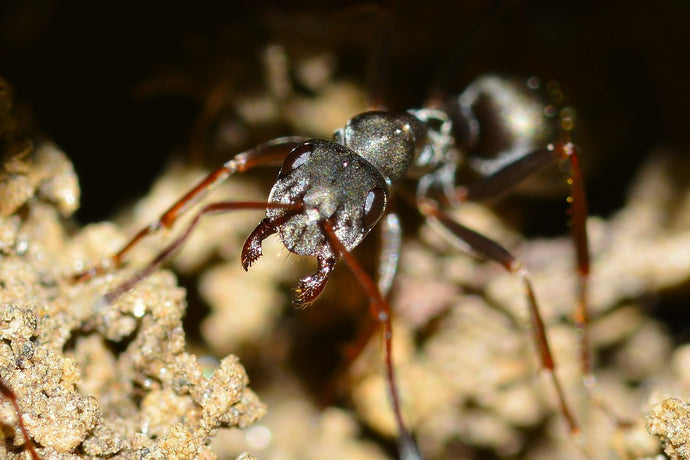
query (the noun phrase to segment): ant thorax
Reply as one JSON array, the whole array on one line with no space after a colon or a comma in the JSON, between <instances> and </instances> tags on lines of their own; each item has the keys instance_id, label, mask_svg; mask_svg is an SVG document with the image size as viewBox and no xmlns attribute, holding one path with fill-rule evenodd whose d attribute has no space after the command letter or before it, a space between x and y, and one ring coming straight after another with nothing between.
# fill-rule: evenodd
<instances>
[{"instance_id":1,"label":"ant thorax","mask_svg":"<svg viewBox=\"0 0 690 460\"><path fill-rule=\"evenodd\" d=\"M377 168L386 178L390 185L406 178L419 179L418 195L423 196L431 186L437 185L446 191L454 187L454 174L458 164L457 153L453 147L454 143L451 122L445 112L437 109L425 108L398 113L379 111L365 112L350 119L345 127L337 130L334 134L334 141L347 146L359 154Z\"/></svg>"}]
</instances>

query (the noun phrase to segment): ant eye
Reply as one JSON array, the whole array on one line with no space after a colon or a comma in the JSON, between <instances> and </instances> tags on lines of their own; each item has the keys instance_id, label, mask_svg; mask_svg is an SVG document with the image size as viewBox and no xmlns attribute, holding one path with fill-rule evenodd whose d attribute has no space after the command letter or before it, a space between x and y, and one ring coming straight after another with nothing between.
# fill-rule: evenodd
<instances>
[{"instance_id":1,"label":"ant eye","mask_svg":"<svg viewBox=\"0 0 690 460\"><path fill-rule=\"evenodd\" d=\"M307 162L312 152L312 144L305 143L294 148L285 159L279 173L279 177L283 177L285 176Z\"/></svg>"},{"instance_id":2,"label":"ant eye","mask_svg":"<svg viewBox=\"0 0 690 460\"><path fill-rule=\"evenodd\" d=\"M386 205L387 197L386 190L382 187L376 187L369 191L366 197L364 207L364 213L362 223L365 230L368 230L375 225L383 214Z\"/></svg>"}]
</instances>

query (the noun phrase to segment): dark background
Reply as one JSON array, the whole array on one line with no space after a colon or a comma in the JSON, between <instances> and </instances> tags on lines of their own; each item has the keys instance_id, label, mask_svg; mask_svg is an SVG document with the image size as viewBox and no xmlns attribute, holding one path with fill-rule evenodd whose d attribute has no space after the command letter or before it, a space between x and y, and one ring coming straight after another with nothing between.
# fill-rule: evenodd
<instances>
[{"instance_id":1,"label":"dark background","mask_svg":"<svg viewBox=\"0 0 690 460\"><path fill-rule=\"evenodd\" d=\"M187 2L79 1L44 1L0 3L0 73L15 87L17 101L30 110L40 131L56 141L74 161L82 187L83 204L78 216L84 223L110 217L114 208L143 195L171 155L184 156L193 124L201 109L202 97L161 92L151 98L137 95L138 88L165 73L183 75L199 89L225 78L236 88L251 88L261 77L260 53L267 43L282 43L290 51L309 48L332 51L337 63L337 76L367 83L377 21L373 2L344 7L349 2ZM656 147L665 146L681 152L688 150L690 92L686 86L690 46L690 7L683 1L644 2L546 1L508 2L496 19L483 20L493 3L485 1L399 1L390 5L391 41L388 63L373 69L385 80L384 99L392 109L421 106L434 78L454 54L460 56L449 80L459 89L478 74L491 71L515 75L534 75L559 81L578 112L578 140L584 153L591 212L606 215L622 205L626 185L641 160ZM237 152L227 151L206 159L210 166L218 165Z\"/></svg>"}]
</instances>

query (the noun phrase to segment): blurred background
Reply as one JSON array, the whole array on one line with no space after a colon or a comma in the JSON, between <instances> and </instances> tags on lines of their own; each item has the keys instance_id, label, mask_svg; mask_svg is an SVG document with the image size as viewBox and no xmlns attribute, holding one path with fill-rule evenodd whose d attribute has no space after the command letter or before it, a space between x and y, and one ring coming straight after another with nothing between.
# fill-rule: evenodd
<instances>
[{"instance_id":1,"label":"blurred background","mask_svg":"<svg viewBox=\"0 0 690 460\"><path fill-rule=\"evenodd\" d=\"M212 168L259 142L289 134L326 137L351 116L366 109L368 99L382 100L391 110L420 107L434 87L453 95L478 76L488 72L558 81L577 114L576 141L581 148L591 215L608 218L623 207L629 185L640 165L658 153L687 158L690 151L690 92L686 86L690 67L690 4L684 1L552 1L393 1L389 4L337 1L212 1L195 3L176 1L40 1L5 1L0 4L0 74L14 87L16 104L41 134L52 139L70 156L80 180L83 200L76 218L83 224L109 219L146 194L154 180L174 161ZM499 204L497 213L530 237L562 235L567 231L563 192L550 196L514 196ZM652 315L666 324L677 344L690 340L687 316L687 283L654 295ZM390 26L389 43L382 45L380 38L383 20ZM337 356L336 345L331 344L330 358ZM354 334L352 325L342 338ZM265 177L267 194L271 175ZM203 317L204 308L193 310ZM331 95L331 83L339 84ZM352 301L361 306L363 297Z\"/></svg>"}]
</instances>

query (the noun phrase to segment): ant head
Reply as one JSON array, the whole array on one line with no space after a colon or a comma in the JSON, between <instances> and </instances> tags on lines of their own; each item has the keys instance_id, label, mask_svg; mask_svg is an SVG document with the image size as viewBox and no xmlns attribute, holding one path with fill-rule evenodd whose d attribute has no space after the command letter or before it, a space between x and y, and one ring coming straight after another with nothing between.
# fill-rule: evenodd
<instances>
[{"instance_id":1,"label":"ant head","mask_svg":"<svg viewBox=\"0 0 690 460\"><path fill-rule=\"evenodd\" d=\"M350 119L345 127L337 130L334 134L334 140L349 147L370 162L391 183L401 180L406 174L415 157L417 150L426 142L426 130L420 120L407 113L394 113L378 111L372 111L360 114Z\"/></svg>"},{"instance_id":2,"label":"ant head","mask_svg":"<svg viewBox=\"0 0 690 460\"><path fill-rule=\"evenodd\" d=\"M388 186L385 179L377 169L359 155L346 147L330 141L313 139L301 144L292 151L285 160L269 197L270 202L302 204L303 209L297 212L278 209L267 209L267 218L276 222L286 219L278 225L277 229L286 248L298 254L337 257L329 245L322 226L324 221L330 220L334 226L336 235L349 251L358 245L384 213L388 199Z\"/></svg>"}]
</instances>

